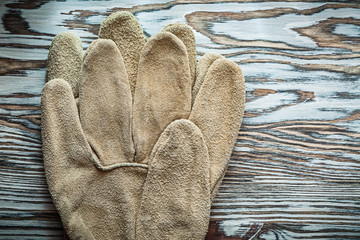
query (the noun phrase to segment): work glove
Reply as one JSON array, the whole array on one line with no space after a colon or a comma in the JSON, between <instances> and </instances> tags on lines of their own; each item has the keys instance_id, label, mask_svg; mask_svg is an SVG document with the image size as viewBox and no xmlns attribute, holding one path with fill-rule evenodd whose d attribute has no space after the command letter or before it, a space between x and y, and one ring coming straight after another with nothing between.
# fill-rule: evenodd
<instances>
[{"instance_id":1,"label":"work glove","mask_svg":"<svg viewBox=\"0 0 360 240\"><path fill-rule=\"evenodd\" d=\"M196 110L192 121L203 131L210 134L205 135L212 165L211 170L211 203L217 192L227 168L228 163L242 120L244 110L245 96L245 88L244 81L241 70L234 62L227 60L221 55L213 53L207 53L197 62L196 44L195 37L191 28L187 25L183 23L173 23L168 25L161 31L172 33L184 43L187 52L191 78L191 108L194 108L195 100L209 70L211 65L217 60L219 60L214 67L220 64L217 68L223 68L222 74L220 82L227 82L227 75L237 75L240 80L235 83L242 86L234 86L230 85L228 89L233 89L235 99L227 101L226 96L222 97L220 92L218 101L221 101L220 105L225 104L229 105L228 109L230 117L226 120L227 114L220 118L221 112L226 109L211 109L212 106L207 107L207 102L204 103L204 109L197 112L212 112L219 111L212 115L212 119L221 118L216 121L221 125L226 123L226 126L212 125L216 123L205 119L199 120L200 116L195 117ZM99 32L99 38L112 39L116 44L124 57L125 64L128 74L133 96L135 91L136 82L141 81L142 74L138 74L138 69L141 50L146 41L140 24L137 20L130 12L124 11L120 11L112 14L102 22ZM147 132L141 131L134 128L134 134L136 154L137 161L141 161L145 158L145 154L149 155L157 139L164 128L163 126L156 129L152 128L147 129ZM134 125L142 124L147 114L144 110L139 116L134 115ZM223 130L218 133L224 134L215 138L210 133L215 133L221 127ZM215 88L215 79L208 87ZM150 85L156 88L152 91L158 92L157 85ZM226 68L221 65L229 65L232 67ZM144 92L140 94L144 94L150 95L150 93ZM214 92L222 89L213 89ZM136 137L141 134L143 137ZM230 72L223 74L227 70ZM140 142L140 138L145 140ZM136 148L141 145L140 149Z\"/></svg>"},{"instance_id":2,"label":"work glove","mask_svg":"<svg viewBox=\"0 0 360 240\"><path fill-rule=\"evenodd\" d=\"M164 32L151 37L139 54L139 64L134 63L137 79L131 84L125 60L113 40L96 40L90 45L82 63L78 83L62 72L69 66L60 62L82 55L68 49L80 49L79 47L67 46L57 39L72 38L64 43L78 45L79 41L71 35L55 38L49 53L48 70L52 69L54 78L58 76L64 78L51 80L44 86L42 98L42 133L45 170L50 192L69 236L73 239L203 239L206 233L209 219L211 201L225 171L242 117L244 101L244 83L240 68L236 64L221 57L208 56L198 63L198 67L205 66L206 73L197 72L196 76L203 76L200 85L192 73L186 44L173 34ZM58 50L64 55L60 58L50 58L51 53L55 56ZM76 86L78 86L79 102L76 106ZM74 70L74 76L79 73ZM116 32L115 24L112 29Z\"/></svg>"}]
</instances>

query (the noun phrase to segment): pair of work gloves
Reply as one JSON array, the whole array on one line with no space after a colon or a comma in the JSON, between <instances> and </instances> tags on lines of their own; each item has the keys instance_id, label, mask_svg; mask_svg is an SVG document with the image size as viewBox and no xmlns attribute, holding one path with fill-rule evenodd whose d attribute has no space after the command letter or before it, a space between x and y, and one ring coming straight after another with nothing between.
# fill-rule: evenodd
<instances>
[{"instance_id":1,"label":"pair of work gloves","mask_svg":"<svg viewBox=\"0 0 360 240\"><path fill-rule=\"evenodd\" d=\"M204 239L208 228L211 204L225 173L243 116L245 87L241 69L234 63L217 54L205 54L197 64L195 39L192 31L186 24L172 24L147 40L140 25L130 12L116 12L105 19L100 28L99 39L92 42L83 56L80 38L67 32L58 34L51 44L47 64L47 82L43 89L41 102L42 116L42 136L45 171L49 189L68 236L72 239Z\"/></svg>"}]
</instances>

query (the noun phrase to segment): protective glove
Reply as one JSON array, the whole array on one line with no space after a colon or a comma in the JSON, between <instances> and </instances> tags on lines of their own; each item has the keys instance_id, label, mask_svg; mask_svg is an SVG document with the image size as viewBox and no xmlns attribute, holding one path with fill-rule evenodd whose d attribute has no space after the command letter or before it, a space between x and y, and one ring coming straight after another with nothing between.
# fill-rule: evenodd
<instances>
[{"instance_id":1,"label":"protective glove","mask_svg":"<svg viewBox=\"0 0 360 240\"><path fill-rule=\"evenodd\" d=\"M226 171L230 157L242 119L244 108L245 97L244 93L245 91L244 80L240 68L232 62L227 60L221 55L212 53L208 53L201 57L198 64L196 58L196 44L195 37L192 30L188 25L181 23L174 23L166 26L161 32L170 32L180 39L185 45L188 57L191 77L191 107L194 107L196 97L209 71L211 65L217 60L221 59L222 65L231 65L229 74L224 72L228 69L224 67L224 71L220 71L223 75L221 81L225 81L227 75L236 74L231 72L233 67L237 71L238 75L241 80L241 90L234 88L237 102L232 100L228 102L225 97L219 96L218 100L225 104L232 105L229 115L232 115L228 119L221 118L227 126L222 126L224 133L223 138L213 138L213 135L205 135L211 160L213 164L210 170L211 192L211 203L217 192ZM128 57L124 57L125 65L131 67L127 69L128 75L137 77L129 78L132 89L135 89L136 82L142 82L141 76L145 76L150 73L138 74L139 56L145 37L140 25L137 20L131 13L124 11L120 11L112 14L104 20L100 27L99 34L99 38L112 39L119 48L121 53ZM143 161L146 155L148 156L160 134L164 128L164 124L154 123L152 125L157 127L139 130L135 127L133 131L136 151L136 161ZM192 119L199 128L204 132L214 133L209 128L219 128L219 126L213 126L214 123L207 119L199 120L200 115ZM142 120L147 118L148 112L145 108L152 108L144 100L143 102L143 111L134 114L134 126L146 123ZM156 89L147 89L140 95L147 96L152 91L158 92L158 85L148 84ZM212 119L217 118L224 109L220 108L218 113L210 109L208 110L214 112ZM158 119L166 119L166 111L164 111L163 117L158 117ZM215 80L209 86L215 84ZM207 103L204 103L206 109ZM222 124L221 120L217 121Z\"/></svg>"},{"instance_id":2,"label":"protective glove","mask_svg":"<svg viewBox=\"0 0 360 240\"><path fill-rule=\"evenodd\" d=\"M77 109L71 88L64 80L50 81L44 88L42 103L43 115L42 130L43 134L45 167L50 190L68 233L71 238L104 238L135 239L153 238L172 239L202 239L206 233L210 207L210 199L220 181L211 181L211 171L222 178L224 171L224 160L217 161L226 154L230 155L243 112L244 87L241 72L237 65L224 59L213 61L211 57L199 64L209 70L204 76L200 84L193 84L186 49L181 41L171 34L165 32L150 39L141 54L133 109L134 121L133 131L138 130L138 140L133 140L142 157L135 155L131 135L131 101L130 84L126 77L125 65L114 44L100 40L91 45L83 65L83 81L80 85L79 109ZM190 94L192 85L200 85L195 102L195 96ZM149 150L145 147L148 139L155 139L156 145ZM219 144L211 152L208 143ZM231 145L230 152L220 148L225 145ZM159 134L152 137L150 129ZM194 123L203 127L206 131L202 131ZM194 102L192 111L190 102ZM188 116L193 121L185 120ZM213 170L222 167L221 171Z\"/></svg>"}]
</instances>

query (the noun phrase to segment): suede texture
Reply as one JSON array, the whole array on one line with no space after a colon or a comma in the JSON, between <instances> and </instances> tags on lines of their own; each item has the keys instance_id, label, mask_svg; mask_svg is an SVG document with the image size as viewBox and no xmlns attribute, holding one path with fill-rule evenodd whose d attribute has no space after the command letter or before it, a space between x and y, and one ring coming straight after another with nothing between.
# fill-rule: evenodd
<instances>
[{"instance_id":1,"label":"suede texture","mask_svg":"<svg viewBox=\"0 0 360 240\"><path fill-rule=\"evenodd\" d=\"M85 80L80 86L80 109L77 109L74 97L69 84L61 79L52 80L45 85L42 96L42 132L44 159L47 180L55 205L59 212L68 236L72 239L135 239L135 213L139 206L143 186L147 173L147 165L140 165L132 164L122 157L129 147L127 143L124 149L120 147L118 151L104 152L110 147L106 137L103 141L95 137L104 137L103 132L110 128L119 134L112 144L117 147L122 140L129 140L126 134L122 135L123 129L117 127L120 123L129 125L125 129L130 129L129 115L97 114L98 106L118 108L117 104L122 99L114 99L118 93L112 89L123 87L122 91L127 91L127 96L131 96L129 84L120 84L125 79L120 79L117 73L125 70L120 53L115 44L110 40L99 40L84 61L82 75L87 76L97 70L96 75ZM119 64L114 72L107 72L100 83L102 89L89 89L97 78L97 74L105 73L106 68L100 68L103 54L107 56L113 56L117 58L107 63ZM107 95L100 97L104 100L98 101L90 96L99 90L106 91ZM99 66L95 70L90 66L98 60ZM90 98L90 102L83 102ZM86 108L93 108L93 112Z\"/></svg>"},{"instance_id":2,"label":"suede texture","mask_svg":"<svg viewBox=\"0 0 360 240\"><path fill-rule=\"evenodd\" d=\"M177 119L187 119L190 113L191 107L191 91L190 72L187 52L184 43L171 33L163 32L155 35L150 38L141 53L136 91L135 92L133 119L133 129L136 154L135 161L146 163L154 145L163 130L173 121Z\"/></svg>"},{"instance_id":3,"label":"suede texture","mask_svg":"<svg viewBox=\"0 0 360 240\"><path fill-rule=\"evenodd\" d=\"M99 38L91 44L83 57L75 58L68 50L78 48L80 42L73 40L66 43L55 38L57 47L51 47L52 54L64 56L58 59L49 56L47 68L52 69L54 79L45 84L42 95L42 138L45 170L50 192L68 235L72 239L203 239L207 231L210 215L210 207L226 170L244 112L245 90L244 79L239 66L217 54L207 54L200 59L196 68L196 56L195 39L191 29L184 24L172 24L164 28L163 32L153 36L146 42L140 25L129 12L119 12L111 15L101 24ZM68 77L63 71L68 71L66 66L76 58L81 68L75 64ZM78 95L73 88L79 86Z\"/></svg>"},{"instance_id":4,"label":"suede texture","mask_svg":"<svg viewBox=\"0 0 360 240\"><path fill-rule=\"evenodd\" d=\"M195 80L196 64L197 60L196 59L196 40L191 28L187 25L182 23L172 23L174 24L169 24L161 31L165 32L169 32L173 34L177 37L184 43L187 50L189 63L191 78L192 86Z\"/></svg>"},{"instance_id":5,"label":"suede texture","mask_svg":"<svg viewBox=\"0 0 360 240\"><path fill-rule=\"evenodd\" d=\"M47 61L46 72L46 82L51 81L49 80L60 78L66 80L70 85L72 90L75 97L78 97L79 91L80 73L82 61L83 53L82 44L80 39L77 35L67 32L61 32L55 36L50 47Z\"/></svg>"},{"instance_id":6,"label":"suede texture","mask_svg":"<svg viewBox=\"0 0 360 240\"><path fill-rule=\"evenodd\" d=\"M112 14L103 21L100 27L99 34L99 38L110 39L114 41L119 49L124 59L125 64L127 71L129 79L132 95L134 95L137 77L137 70L141 51L145 43L145 37L142 29L139 23L135 17L129 12L125 11L120 11Z\"/></svg>"},{"instance_id":7,"label":"suede texture","mask_svg":"<svg viewBox=\"0 0 360 240\"><path fill-rule=\"evenodd\" d=\"M192 101L192 105L194 104L196 97L204 81L206 75L209 69L213 62L219 58L224 58L224 57L218 54L212 53L208 53L201 57L197 65L196 77L192 90L192 97L193 95Z\"/></svg>"},{"instance_id":8,"label":"suede texture","mask_svg":"<svg viewBox=\"0 0 360 240\"><path fill-rule=\"evenodd\" d=\"M119 162L127 161L133 158L134 154L134 145L132 140L131 127L132 99L128 77L121 53L112 40L99 39L94 41L89 48L89 52L84 59L82 70L82 81L80 84L80 96L79 101L80 117L83 130L91 147L96 154L101 164L106 165L110 165Z\"/></svg>"},{"instance_id":9,"label":"suede texture","mask_svg":"<svg viewBox=\"0 0 360 240\"><path fill-rule=\"evenodd\" d=\"M203 134L205 143L208 148L210 161L210 176L211 202L214 199L226 171L232 150L242 121L245 104L245 84L241 69L238 65L231 61L224 58L220 57L211 64L205 77L202 85L196 97L189 119L191 121L198 126Z\"/></svg>"},{"instance_id":10,"label":"suede texture","mask_svg":"<svg viewBox=\"0 0 360 240\"><path fill-rule=\"evenodd\" d=\"M203 239L207 231L209 219L209 213L211 204L210 199L210 192L209 175L210 163L206 146L200 129L190 121L182 119L172 122L161 135L154 148L151 156L152 160L147 179L145 183L142 197L141 206L138 213L136 229L138 239Z\"/></svg>"}]
</instances>

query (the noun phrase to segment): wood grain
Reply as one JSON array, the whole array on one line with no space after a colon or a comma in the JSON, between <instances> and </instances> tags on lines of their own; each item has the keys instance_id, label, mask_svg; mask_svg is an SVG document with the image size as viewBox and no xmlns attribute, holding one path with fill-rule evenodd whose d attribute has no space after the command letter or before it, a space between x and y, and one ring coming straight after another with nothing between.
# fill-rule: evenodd
<instances>
[{"instance_id":1,"label":"wood grain","mask_svg":"<svg viewBox=\"0 0 360 240\"><path fill-rule=\"evenodd\" d=\"M120 10L128 10L134 13L148 36L158 33L166 24L174 22L186 22L193 28L197 41L198 57L210 52L219 53L240 64L246 80L246 112L225 178L213 205L207 239L360 239L360 5L358 1L325 2L321 1L233 1L167 0L147 1L127 1L59 2L58 1L0 1L1 24L0 29L0 239L63 239L63 231L60 219L55 209L47 188L42 159L40 129L40 106L41 90L44 84L46 58L52 38L61 31L67 30L77 34L82 38L84 50L96 36L100 24L110 13Z\"/></svg>"}]
</instances>

